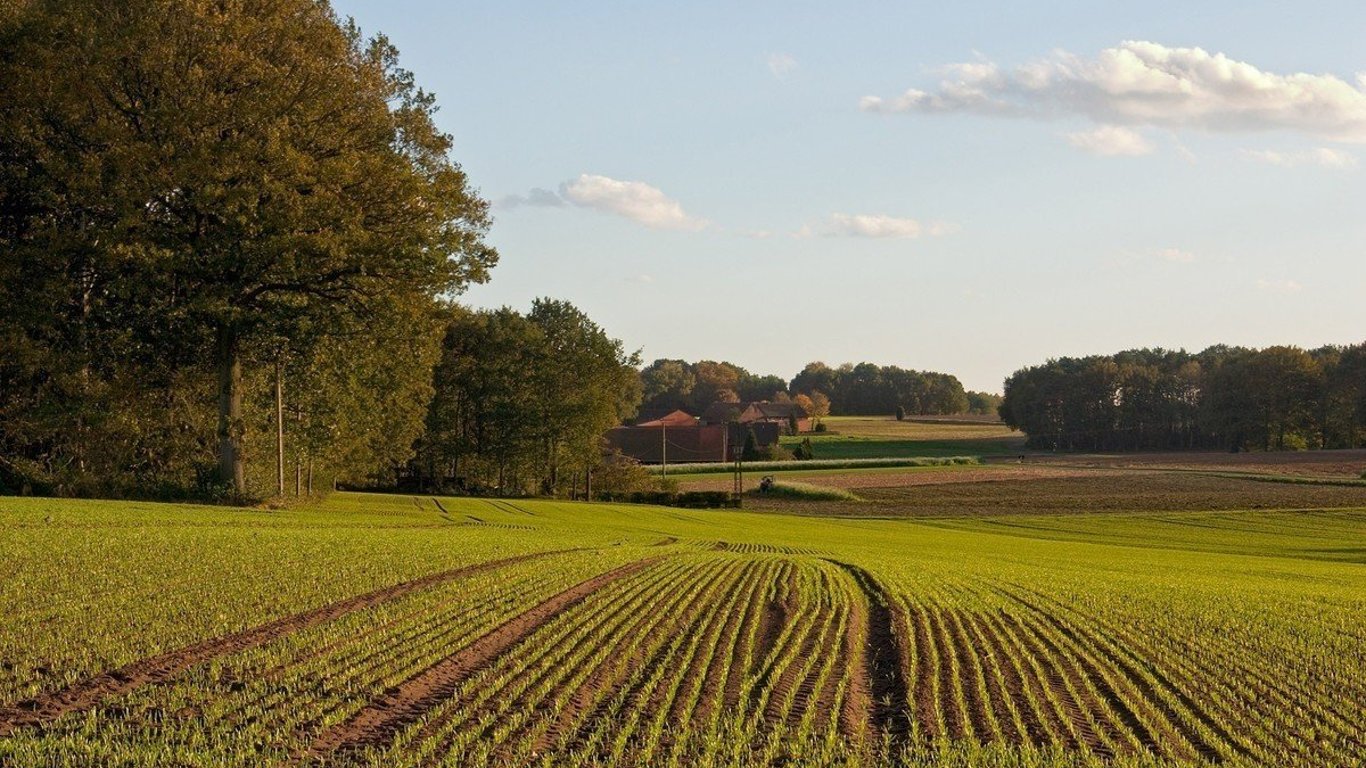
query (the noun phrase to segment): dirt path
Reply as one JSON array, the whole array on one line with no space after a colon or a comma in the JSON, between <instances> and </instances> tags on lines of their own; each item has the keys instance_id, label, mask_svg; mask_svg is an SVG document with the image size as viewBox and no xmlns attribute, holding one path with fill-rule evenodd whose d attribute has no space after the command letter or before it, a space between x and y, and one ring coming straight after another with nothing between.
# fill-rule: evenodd
<instances>
[{"instance_id":1,"label":"dirt path","mask_svg":"<svg viewBox=\"0 0 1366 768\"><path fill-rule=\"evenodd\" d=\"M314 609L128 664L47 694L0 708L0 736L5 736L19 728L40 725L68 714L89 710L108 698L126 693L141 686L164 682L192 666L222 656L255 648L286 635L338 619L352 613L400 598L410 593L474 574L534 559L576 550L570 549L527 554L448 570L349 598Z\"/></svg>"},{"instance_id":2,"label":"dirt path","mask_svg":"<svg viewBox=\"0 0 1366 768\"><path fill-rule=\"evenodd\" d=\"M661 558L649 558L628 564L580 583L563 591L521 614L510 619L459 651L439 661L400 684L389 694L367 705L348 720L320 734L307 751L295 760L296 764L339 751L348 751L385 744L404 727L416 721L436 704L450 696L469 675L489 663L521 640L549 622L559 613L575 605L606 585L635 573Z\"/></svg>"}]
</instances>

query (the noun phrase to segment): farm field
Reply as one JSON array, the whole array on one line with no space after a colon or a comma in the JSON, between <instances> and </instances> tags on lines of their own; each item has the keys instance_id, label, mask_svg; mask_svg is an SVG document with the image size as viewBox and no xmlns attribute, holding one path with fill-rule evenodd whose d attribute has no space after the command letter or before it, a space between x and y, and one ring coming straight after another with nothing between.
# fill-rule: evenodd
<instances>
[{"instance_id":1,"label":"farm field","mask_svg":"<svg viewBox=\"0 0 1366 768\"><path fill-rule=\"evenodd\" d=\"M1366 503L1298 504L1297 509L1083 513L1100 492L1054 490L1070 513L863 519L569 503L338 494L314 508L284 511L64 500L0 499L0 764L17 766L498 765L1113 765L1358 766L1366 740ZM1243 493L1314 491L1318 486L1246 482Z\"/></svg>"},{"instance_id":2,"label":"farm field","mask_svg":"<svg viewBox=\"0 0 1366 768\"><path fill-rule=\"evenodd\" d=\"M930 419L899 421L891 417L835 416L822 419L832 432L804 434L798 437L784 437L781 442L790 448L806 438L811 439L816 459L845 459L952 456L987 456L1017 454L1022 451L1024 436L999 423L963 420Z\"/></svg>"}]
</instances>

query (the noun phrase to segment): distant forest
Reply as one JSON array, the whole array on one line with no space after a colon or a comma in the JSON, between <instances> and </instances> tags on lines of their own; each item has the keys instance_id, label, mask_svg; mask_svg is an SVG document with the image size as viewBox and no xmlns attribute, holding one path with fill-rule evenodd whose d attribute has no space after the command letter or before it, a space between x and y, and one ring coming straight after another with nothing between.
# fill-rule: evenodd
<instances>
[{"instance_id":1,"label":"distant forest","mask_svg":"<svg viewBox=\"0 0 1366 768\"><path fill-rule=\"evenodd\" d=\"M1216 345L1196 354L1158 349L1132 350L1106 356L1056 359L1015 372L1006 382L1000 413L1008 425L1026 432L1030 448L1099 451L1195 448L1238 450L1276 450L1360 447L1366 439L1366 344L1342 347L1329 346L1307 351L1296 347L1274 346L1260 350Z\"/></svg>"},{"instance_id":2,"label":"distant forest","mask_svg":"<svg viewBox=\"0 0 1366 768\"><path fill-rule=\"evenodd\" d=\"M828 412L811 415L892 415L900 408L913 415L994 414L1001 400L996 394L966 391L954 375L864 363L849 363L833 368L821 362L811 362L789 382L778 375L757 375L729 362L703 361L692 363L677 359L659 359L642 369L643 413L681 409L697 415L716 402L745 402L794 398L805 404L807 398L826 405Z\"/></svg>"}]
</instances>

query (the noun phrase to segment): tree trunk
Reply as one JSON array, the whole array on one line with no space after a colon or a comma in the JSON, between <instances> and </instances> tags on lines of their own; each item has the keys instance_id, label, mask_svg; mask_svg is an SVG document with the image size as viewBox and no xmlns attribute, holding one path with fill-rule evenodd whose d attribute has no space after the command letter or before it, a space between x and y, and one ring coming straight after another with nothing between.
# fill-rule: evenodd
<instances>
[{"instance_id":1,"label":"tree trunk","mask_svg":"<svg viewBox=\"0 0 1366 768\"><path fill-rule=\"evenodd\" d=\"M218 372L219 418L217 432L219 443L219 480L230 487L235 495L242 496L246 493L242 449L243 422L242 411L242 373L239 347L235 329L221 325L216 332L216 361Z\"/></svg>"}]
</instances>

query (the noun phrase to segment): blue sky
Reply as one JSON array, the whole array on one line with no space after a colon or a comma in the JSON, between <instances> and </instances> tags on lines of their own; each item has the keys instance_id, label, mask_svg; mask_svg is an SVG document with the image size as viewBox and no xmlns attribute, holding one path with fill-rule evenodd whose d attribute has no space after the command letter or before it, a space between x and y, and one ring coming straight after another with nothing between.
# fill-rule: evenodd
<instances>
[{"instance_id":1,"label":"blue sky","mask_svg":"<svg viewBox=\"0 0 1366 768\"><path fill-rule=\"evenodd\" d=\"M1110 352L1131 347L1348 343L1366 340L1366 78L1366 7L1360 3L986 3L567 3L344 0L336 8L395 41L421 84L438 95L440 125L455 137L455 156L496 211L490 239L502 255L491 282L467 292L471 305L526 307L536 295L569 299L647 359L728 359L755 372L792 376L809 360L873 362L956 373L969 388L999 391L1002 379L1018 367L1054 356Z\"/></svg>"}]
</instances>

